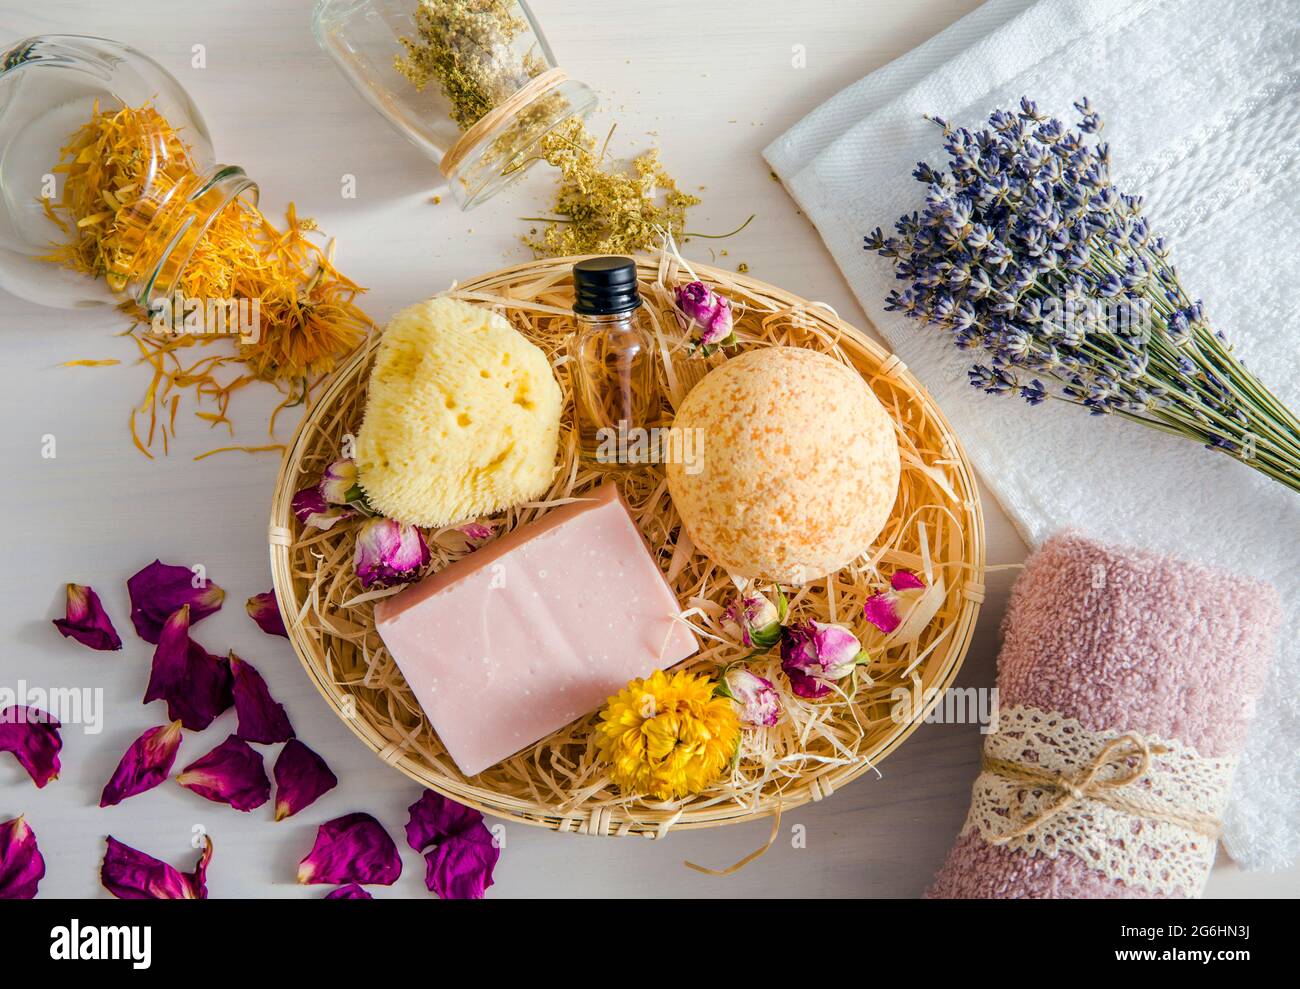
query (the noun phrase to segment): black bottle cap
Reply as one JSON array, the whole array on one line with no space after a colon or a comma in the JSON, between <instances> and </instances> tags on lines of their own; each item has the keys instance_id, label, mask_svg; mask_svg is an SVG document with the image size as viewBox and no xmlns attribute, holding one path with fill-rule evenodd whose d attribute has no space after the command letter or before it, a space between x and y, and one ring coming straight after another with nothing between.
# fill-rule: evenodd
<instances>
[{"instance_id":1,"label":"black bottle cap","mask_svg":"<svg viewBox=\"0 0 1300 989\"><path fill-rule=\"evenodd\" d=\"M637 269L633 259L619 256L605 256L578 261L573 267L575 294L574 311L581 315L605 315L626 312L637 308L642 304L637 285Z\"/></svg>"}]
</instances>

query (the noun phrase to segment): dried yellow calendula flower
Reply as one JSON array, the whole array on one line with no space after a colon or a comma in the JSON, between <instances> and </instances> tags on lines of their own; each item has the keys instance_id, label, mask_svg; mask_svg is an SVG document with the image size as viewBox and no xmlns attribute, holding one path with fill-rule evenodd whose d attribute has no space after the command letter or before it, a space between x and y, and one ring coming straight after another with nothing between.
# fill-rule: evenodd
<instances>
[{"instance_id":1,"label":"dried yellow calendula flower","mask_svg":"<svg viewBox=\"0 0 1300 989\"><path fill-rule=\"evenodd\" d=\"M610 699L595 730L595 741L602 757L608 762L613 781L625 792L664 800L679 799L702 791L722 775L738 749L740 730L739 715L731 698L715 694L716 683L703 674L654 672L650 677L632 681L624 690Z\"/></svg>"},{"instance_id":2,"label":"dried yellow calendula flower","mask_svg":"<svg viewBox=\"0 0 1300 989\"><path fill-rule=\"evenodd\" d=\"M365 337L372 323L353 301L364 290L333 267L332 247L321 247L307 236L317 225L288 206L285 228L273 224L251 203L237 199L210 218L187 192L203 181L188 144L152 105L103 109L96 103L90 118L71 135L52 171L64 175L62 194L58 201L41 200L46 215L63 235L44 259L103 279L119 294L146 279L149 269L164 257L178 231L209 222L180 275L177 293L186 300L256 300L259 332L237 338L237 349L183 362L184 351L226 338L216 333L148 333L154 314L133 298L124 299L120 306L137 321L132 337L154 375L142 402L131 414L132 441L147 456L160 426L164 453L173 434L181 390L191 389L197 402L212 406L194 413L210 426L231 425L227 413L231 394L253 380L273 380L290 392L284 406L304 402L310 382L327 372ZM135 418L148 415L148 436L137 434ZM229 365L240 365L244 374L218 376ZM100 366L105 362L77 361L68 365Z\"/></svg>"}]
</instances>

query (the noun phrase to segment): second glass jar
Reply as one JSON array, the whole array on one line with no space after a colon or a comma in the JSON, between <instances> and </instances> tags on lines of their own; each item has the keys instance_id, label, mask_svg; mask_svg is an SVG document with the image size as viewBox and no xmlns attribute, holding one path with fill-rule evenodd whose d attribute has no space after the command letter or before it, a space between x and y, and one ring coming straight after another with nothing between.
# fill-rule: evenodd
<instances>
[{"instance_id":1,"label":"second glass jar","mask_svg":"<svg viewBox=\"0 0 1300 989\"><path fill-rule=\"evenodd\" d=\"M543 137L574 116L584 116L596 106L595 93L581 81L565 78L531 11L522 0L317 0L313 24L317 41L356 90L413 144L439 163L455 199L464 210L479 204L521 176L538 157L536 148Z\"/></svg>"}]
</instances>

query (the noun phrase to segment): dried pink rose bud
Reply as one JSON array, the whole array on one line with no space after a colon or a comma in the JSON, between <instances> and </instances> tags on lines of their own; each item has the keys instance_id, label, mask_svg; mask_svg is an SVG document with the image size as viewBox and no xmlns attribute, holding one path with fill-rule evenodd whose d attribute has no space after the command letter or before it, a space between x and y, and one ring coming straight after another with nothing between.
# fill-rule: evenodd
<instances>
[{"instance_id":1,"label":"dried pink rose bud","mask_svg":"<svg viewBox=\"0 0 1300 989\"><path fill-rule=\"evenodd\" d=\"M781 612L765 595L755 593L737 595L724 611L722 621L723 630L733 637L741 640L746 647L767 649L776 644L781 638Z\"/></svg>"},{"instance_id":2,"label":"dried pink rose bud","mask_svg":"<svg viewBox=\"0 0 1300 989\"><path fill-rule=\"evenodd\" d=\"M229 663L233 678L233 697L238 719L237 736L244 740L266 744L287 741L295 734L284 707L273 699L264 680L254 667L230 652Z\"/></svg>"},{"instance_id":3,"label":"dried pink rose bud","mask_svg":"<svg viewBox=\"0 0 1300 989\"><path fill-rule=\"evenodd\" d=\"M169 725L150 728L130 745L101 794L100 807L114 806L129 797L156 787L168 777L174 764L182 739L182 723L178 720Z\"/></svg>"},{"instance_id":4,"label":"dried pink rose bud","mask_svg":"<svg viewBox=\"0 0 1300 989\"><path fill-rule=\"evenodd\" d=\"M820 698L830 693L831 685L849 674L857 664L865 658L860 642L851 630L841 625L811 621L788 626L783 629L781 648L782 668L791 681L792 688L797 695L809 698Z\"/></svg>"},{"instance_id":5,"label":"dried pink rose bud","mask_svg":"<svg viewBox=\"0 0 1300 989\"><path fill-rule=\"evenodd\" d=\"M484 824L482 813L428 789L410 808L406 833L408 844L426 858L426 887L442 899L481 899L493 882L493 871L501 852L492 834Z\"/></svg>"},{"instance_id":6,"label":"dried pink rose bud","mask_svg":"<svg viewBox=\"0 0 1300 989\"><path fill-rule=\"evenodd\" d=\"M391 885L400 876L402 865L396 845L381 824L371 814L354 813L320 824L312 850L300 863L298 878L299 884L323 884L336 885L349 883Z\"/></svg>"},{"instance_id":7,"label":"dried pink rose bud","mask_svg":"<svg viewBox=\"0 0 1300 989\"><path fill-rule=\"evenodd\" d=\"M131 619L140 637L152 644L158 643L163 623L182 606L189 606L189 624L194 624L220 609L225 593L218 585L198 576L187 567L167 565L156 560L128 579L127 585L132 608Z\"/></svg>"},{"instance_id":8,"label":"dried pink rose bud","mask_svg":"<svg viewBox=\"0 0 1300 989\"><path fill-rule=\"evenodd\" d=\"M101 884L117 898L134 900L207 899L206 873L213 851L212 839L204 837L205 845L193 873L184 875L171 866L123 843L109 835L101 870Z\"/></svg>"},{"instance_id":9,"label":"dried pink rose bud","mask_svg":"<svg viewBox=\"0 0 1300 989\"><path fill-rule=\"evenodd\" d=\"M708 319L716 307L715 296L711 289L701 281L693 281L684 285L678 286L674 289L674 298L678 311L687 320L703 321Z\"/></svg>"},{"instance_id":10,"label":"dried pink rose bud","mask_svg":"<svg viewBox=\"0 0 1300 989\"><path fill-rule=\"evenodd\" d=\"M325 895L324 899L329 900L340 900L361 899L368 900L373 899L372 895L359 885L355 883L352 883L338 888Z\"/></svg>"},{"instance_id":11,"label":"dried pink rose bud","mask_svg":"<svg viewBox=\"0 0 1300 989\"><path fill-rule=\"evenodd\" d=\"M363 497L358 481L358 471L356 463L350 459L340 459L330 464L325 471L317 488L327 502L334 505L346 505Z\"/></svg>"},{"instance_id":12,"label":"dried pink rose bud","mask_svg":"<svg viewBox=\"0 0 1300 989\"><path fill-rule=\"evenodd\" d=\"M729 300L712 290L702 282L695 281L674 289L676 306L685 329L695 331L697 344L702 347L727 346L734 343L734 321Z\"/></svg>"},{"instance_id":13,"label":"dried pink rose bud","mask_svg":"<svg viewBox=\"0 0 1300 989\"><path fill-rule=\"evenodd\" d=\"M288 633L283 621L277 601L274 590L270 590L250 597L246 603L246 611L255 622L266 634L288 637Z\"/></svg>"},{"instance_id":14,"label":"dried pink rose bud","mask_svg":"<svg viewBox=\"0 0 1300 989\"><path fill-rule=\"evenodd\" d=\"M719 295L717 309L707 323L702 324L699 340L700 346L725 346L734 341L733 324L733 318L729 301Z\"/></svg>"},{"instance_id":15,"label":"dried pink rose bud","mask_svg":"<svg viewBox=\"0 0 1300 989\"><path fill-rule=\"evenodd\" d=\"M34 707L12 706L0 711L0 752L11 752L40 789L58 776L60 766L59 753L62 746L59 721L51 715Z\"/></svg>"},{"instance_id":16,"label":"dried pink rose bud","mask_svg":"<svg viewBox=\"0 0 1300 989\"><path fill-rule=\"evenodd\" d=\"M723 676L727 694L736 702L742 720L750 725L768 727L776 725L782 712L779 696L771 681L741 667L733 667Z\"/></svg>"},{"instance_id":17,"label":"dried pink rose bud","mask_svg":"<svg viewBox=\"0 0 1300 989\"><path fill-rule=\"evenodd\" d=\"M365 522L357 533L356 542L355 569L361 585L366 588L373 586L387 587L414 579L420 569L428 563L431 557L422 533L417 527L378 516Z\"/></svg>"},{"instance_id":18,"label":"dried pink rose bud","mask_svg":"<svg viewBox=\"0 0 1300 989\"><path fill-rule=\"evenodd\" d=\"M180 720L185 728L194 731L202 731L218 716L234 704L233 679L229 663L224 659L211 655L189 637L190 611L186 604L166 619L160 631L144 699L144 704L161 698L167 702L168 720Z\"/></svg>"},{"instance_id":19,"label":"dried pink rose bud","mask_svg":"<svg viewBox=\"0 0 1300 989\"><path fill-rule=\"evenodd\" d=\"M228 804L237 811L249 811L263 805L270 797L270 782L266 775L262 755L239 737L231 735L217 747L188 766L177 777L177 783L211 801Z\"/></svg>"},{"instance_id":20,"label":"dried pink rose bud","mask_svg":"<svg viewBox=\"0 0 1300 989\"><path fill-rule=\"evenodd\" d=\"M70 583L66 585L65 618L53 620L53 624L65 637L69 637L93 649L105 651L121 650L122 643L94 590L89 586Z\"/></svg>"},{"instance_id":21,"label":"dried pink rose bud","mask_svg":"<svg viewBox=\"0 0 1300 989\"><path fill-rule=\"evenodd\" d=\"M318 485L312 485L296 492L291 502L291 509L300 523L307 527L322 530L328 530L338 523L357 514L353 509L329 504L320 491Z\"/></svg>"},{"instance_id":22,"label":"dried pink rose bud","mask_svg":"<svg viewBox=\"0 0 1300 989\"><path fill-rule=\"evenodd\" d=\"M279 821L292 815L313 803L317 799L337 785L338 780L323 758L295 737L289 740L283 747L276 760L273 771L276 787L275 820Z\"/></svg>"},{"instance_id":23,"label":"dried pink rose bud","mask_svg":"<svg viewBox=\"0 0 1300 989\"><path fill-rule=\"evenodd\" d=\"M21 815L16 818L0 823L0 900L21 900L34 898L41 880L45 874L45 864L32 830Z\"/></svg>"}]
</instances>

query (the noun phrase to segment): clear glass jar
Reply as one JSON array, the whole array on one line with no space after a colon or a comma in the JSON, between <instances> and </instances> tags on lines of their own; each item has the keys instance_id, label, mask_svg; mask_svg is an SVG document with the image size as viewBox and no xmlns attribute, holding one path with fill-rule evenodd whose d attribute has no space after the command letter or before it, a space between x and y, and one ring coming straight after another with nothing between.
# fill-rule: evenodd
<instances>
[{"instance_id":1,"label":"clear glass jar","mask_svg":"<svg viewBox=\"0 0 1300 989\"><path fill-rule=\"evenodd\" d=\"M315 37L357 91L413 144L439 163L455 200L464 210L480 204L521 176L536 159L535 148L542 137L573 116L585 116L596 104L595 94L583 83L562 77L555 58L527 5L519 0L317 0L313 22Z\"/></svg>"},{"instance_id":2,"label":"clear glass jar","mask_svg":"<svg viewBox=\"0 0 1300 989\"><path fill-rule=\"evenodd\" d=\"M127 45L99 38L53 35L26 39L0 55L0 286L17 296L49 306L72 307L112 304L131 298L146 309L176 291L184 268L215 216L238 199L255 206L258 188L239 167L216 163L206 123L185 90L160 64ZM129 207L117 213L119 248L111 270L87 274L44 259L68 237L51 218L47 205L60 200L65 176L56 170L63 149L96 112L150 105L190 149L187 155L177 155L175 133L169 143L161 129L144 133L148 166L139 188L132 190Z\"/></svg>"}]
</instances>

